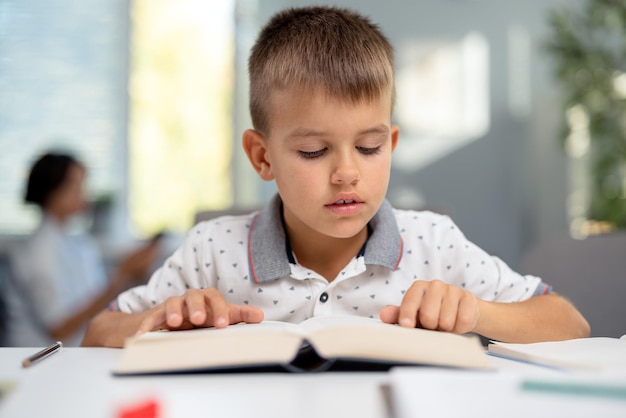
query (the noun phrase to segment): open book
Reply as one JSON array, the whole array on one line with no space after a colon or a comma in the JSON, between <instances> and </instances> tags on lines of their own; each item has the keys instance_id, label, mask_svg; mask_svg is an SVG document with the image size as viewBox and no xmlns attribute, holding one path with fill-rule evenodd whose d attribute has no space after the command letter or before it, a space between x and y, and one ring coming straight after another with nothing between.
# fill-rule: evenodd
<instances>
[{"instance_id":1,"label":"open book","mask_svg":"<svg viewBox=\"0 0 626 418\"><path fill-rule=\"evenodd\" d=\"M580 370L617 371L626 372L626 335L621 338L598 337L574 339L563 341L533 343L529 344L516 344L496 342L491 342L488 347L488 352L493 355L542 365L556 368Z\"/></svg>"},{"instance_id":2,"label":"open book","mask_svg":"<svg viewBox=\"0 0 626 418\"><path fill-rule=\"evenodd\" d=\"M158 331L127 339L119 364L113 372L117 375L209 371L250 370L321 371L331 369L353 368L386 369L394 365L430 365L469 368L488 368L488 359L478 338L435 331L403 328L397 325L385 324L378 320L360 317L343 316L339 317L315 317L298 324L268 321L258 324L236 324L223 329L208 328L183 331Z\"/></svg>"}]
</instances>

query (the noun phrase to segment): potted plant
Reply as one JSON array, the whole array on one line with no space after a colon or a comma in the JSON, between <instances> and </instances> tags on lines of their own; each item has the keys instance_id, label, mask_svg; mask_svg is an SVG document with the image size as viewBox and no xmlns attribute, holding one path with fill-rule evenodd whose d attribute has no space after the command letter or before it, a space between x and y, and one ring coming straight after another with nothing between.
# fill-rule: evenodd
<instances>
[{"instance_id":1,"label":"potted plant","mask_svg":"<svg viewBox=\"0 0 626 418\"><path fill-rule=\"evenodd\" d=\"M585 186L588 197L586 201L586 219L610 225L614 228L626 228L626 0L588 0L581 10L561 9L553 10L550 15L551 38L547 43L547 51L556 64L556 78L564 94L564 124L562 144L572 158L585 158L588 177Z\"/></svg>"}]
</instances>

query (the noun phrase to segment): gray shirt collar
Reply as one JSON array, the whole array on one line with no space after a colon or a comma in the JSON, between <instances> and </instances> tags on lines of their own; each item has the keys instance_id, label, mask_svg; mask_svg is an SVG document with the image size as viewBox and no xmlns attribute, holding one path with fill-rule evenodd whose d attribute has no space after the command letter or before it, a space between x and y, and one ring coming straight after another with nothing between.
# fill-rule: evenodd
<instances>
[{"instance_id":1,"label":"gray shirt collar","mask_svg":"<svg viewBox=\"0 0 626 418\"><path fill-rule=\"evenodd\" d=\"M283 225L281 211L282 203L278 193L263 210L256 215L250 227L249 246L250 273L255 283L266 282L290 275L287 238ZM391 204L385 199L378 211L369 223L371 233L366 244L364 259L365 265L380 265L393 271L398 267L402 254L402 242Z\"/></svg>"}]
</instances>

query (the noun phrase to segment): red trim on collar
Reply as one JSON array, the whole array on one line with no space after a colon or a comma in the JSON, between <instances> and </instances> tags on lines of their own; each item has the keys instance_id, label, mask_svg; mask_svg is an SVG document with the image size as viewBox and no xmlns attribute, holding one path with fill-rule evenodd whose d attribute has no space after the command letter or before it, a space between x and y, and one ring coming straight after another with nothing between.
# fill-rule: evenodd
<instances>
[{"instance_id":1,"label":"red trim on collar","mask_svg":"<svg viewBox=\"0 0 626 418\"><path fill-rule=\"evenodd\" d=\"M256 276L253 263L252 252L252 235L253 229L259 216L259 214L257 214L251 223L250 228L248 240L248 252L249 268L252 280L253 280L255 284L259 284Z\"/></svg>"},{"instance_id":2,"label":"red trim on collar","mask_svg":"<svg viewBox=\"0 0 626 418\"><path fill-rule=\"evenodd\" d=\"M402 258L403 250L403 241L401 237L400 239L400 249L398 258L396 263L393 269L394 272L398 267Z\"/></svg>"}]
</instances>

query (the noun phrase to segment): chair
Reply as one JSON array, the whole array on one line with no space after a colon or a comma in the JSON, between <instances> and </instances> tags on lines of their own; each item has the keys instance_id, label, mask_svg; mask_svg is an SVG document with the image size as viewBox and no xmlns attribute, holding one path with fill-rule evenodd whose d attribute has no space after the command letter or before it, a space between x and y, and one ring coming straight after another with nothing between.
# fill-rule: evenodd
<instances>
[{"instance_id":1,"label":"chair","mask_svg":"<svg viewBox=\"0 0 626 418\"><path fill-rule=\"evenodd\" d=\"M7 342L8 311L6 296L6 289L9 278L10 270L9 259L6 253L0 250L0 347L6 346Z\"/></svg>"},{"instance_id":2,"label":"chair","mask_svg":"<svg viewBox=\"0 0 626 418\"><path fill-rule=\"evenodd\" d=\"M569 237L557 237L533 247L523 259L520 271L529 274L540 276L547 283L553 286L554 291L570 300L587 319L591 327L591 336L603 336L620 337L626 333L626 230L589 237L580 241Z\"/></svg>"}]
</instances>

